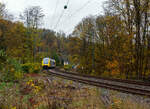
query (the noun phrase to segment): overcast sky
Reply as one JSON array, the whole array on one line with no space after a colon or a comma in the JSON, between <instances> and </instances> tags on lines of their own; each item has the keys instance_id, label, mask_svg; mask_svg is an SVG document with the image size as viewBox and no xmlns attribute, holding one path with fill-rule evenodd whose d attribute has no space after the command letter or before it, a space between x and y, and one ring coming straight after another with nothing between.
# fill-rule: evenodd
<instances>
[{"instance_id":1,"label":"overcast sky","mask_svg":"<svg viewBox=\"0 0 150 109\"><path fill-rule=\"evenodd\" d=\"M65 11L64 9L64 13L57 26L56 25L61 14L63 10L64 5L66 5L68 0L0 0L0 2L5 3L6 5L6 7L10 13L11 13L16 17L18 17L20 13L22 13L24 9L30 6L39 6L42 8L45 15L43 22L44 23L42 27L44 28L53 29L56 31L63 31L68 34L71 33L75 26L85 17L91 15L97 15L103 12L103 2L107 0L69 0L68 8ZM56 8L56 12L55 10Z\"/></svg>"}]
</instances>

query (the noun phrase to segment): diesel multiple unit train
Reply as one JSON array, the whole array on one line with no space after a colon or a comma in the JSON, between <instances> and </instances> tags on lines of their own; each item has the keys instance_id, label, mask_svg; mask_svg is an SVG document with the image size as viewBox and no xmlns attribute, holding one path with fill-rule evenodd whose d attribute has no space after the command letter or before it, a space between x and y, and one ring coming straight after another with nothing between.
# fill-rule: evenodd
<instances>
[{"instance_id":1,"label":"diesel multiple unit train","mask_svg":"<svg viewBox=\"0 0 150 109\"><path fill-rule=\"evenodd\" d=\"M54 59L48 58L44 58L42 61L42 65L43 69L48 69L57 67L56 66L56 61Z\"/></svg>"}]
</instances>

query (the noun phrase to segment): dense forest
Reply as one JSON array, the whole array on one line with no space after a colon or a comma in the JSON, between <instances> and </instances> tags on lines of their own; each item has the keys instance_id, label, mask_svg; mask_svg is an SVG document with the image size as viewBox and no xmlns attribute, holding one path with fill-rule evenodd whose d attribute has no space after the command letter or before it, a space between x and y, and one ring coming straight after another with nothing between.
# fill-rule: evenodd
<instances>
[{"instance_id":1,"label":"dense forest","mask_svg":"<svg viewBox=\"0 0 150 109\"><path fill-rule=\"evenodd\" d=\"M81 22L77 25L73 33L73 35L80 39L78 42L79 47L75 50L79 50L78 54L80 63L83 67L84 72L92 72L100 75L112 77L112 76L121 78L125 78L144 79L149 77L150 65L149 61L150 57L150 42L149 29L150 7L149 0L110 0L104 3L104 7L105 15L100 15L96 17L90 17L86 18Z\"/></svg>"},{"instance_id":2,"label":"dense forest","mask_svg":"<svg viewBox=\"0 0 150 109\"><path fill-rule=\"evenodd\" d=\"M23 77L23 73L33 73L40 72L41 68L41 62L44 57L50 57L55 59L57 63L57 65L62 65L63 61L67 59L67 47L66 43L68 39L64 33L57 33L52 30L39 28L42 23L42 20L44 16L42 9L38 6L33 6L26 9L23 11L25 12L20 15L20 21L15 21L13 20L13 16L8 13L6 8L4 4L0 4L0 70L1 80L9 81L13 80L17 80Z\"/></svg>"},{"instance_id":3,"label":"dense forest","mask_svg":"<svg viewBox=\"0 0 150 109\"><path fill-rule=\"evenodd\" d=\"M71 65L77 65L77 72L83 73L102 76L107 77L111 77L127 79L142 79L149 78L150 74L150 35L149 31L150 7L149 0L109 0L104 3L104 14L95 16L90 16L85 18L75 27L73 33L67 36L64 32L56 32L52 30L40 28L44 15L41 8L38 6L29 7L23 11L25 12L20 15L20 21L13 21L13 15L9 14L6 9L4 4L0 3L0 74L1 80L6 80L6 81L18 79L22 77L23 73L32 72L38 72L41 66L40 65L42 58L47 57L53 58L57 61L57 65L62 65L64 60L68 60Z\"/></svg>"}]
</instances>

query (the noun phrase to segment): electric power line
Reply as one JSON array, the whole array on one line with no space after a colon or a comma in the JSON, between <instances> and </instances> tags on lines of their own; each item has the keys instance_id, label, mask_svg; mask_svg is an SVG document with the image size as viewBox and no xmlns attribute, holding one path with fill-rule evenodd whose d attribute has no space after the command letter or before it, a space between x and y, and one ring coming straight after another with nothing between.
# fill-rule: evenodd
<instances>
[{"instance_id":1,"label":"electric power line","mask_svg":"<svg viewBox=\"0 0 150 109\"><path fill-rule=\"evenodd\" d=\"M79 12L87 6L91 1L92 0L88 0L87 2L75 11L74 10L73 14L70 14L69 17L70 19L66 21L68 22L67 23L69 22L67 21L70 21L73 16L75 16L77 12ZM69 1L70 0L68 0L68 1Z\"/></svg>"},{"instance_id":2,"label":"electric power line","mask_svg":"<svg viewBox=\"0 0 150 109\"><path fill-rule=\"evenodd\" d=\"M74 16L77 12L79 12L88 5L91 1L92 0L88 0L83 6L77 9L74 13L70 15L70 18Z\"/></svg>"},{"instance_id":3,"label":"electric power line","mask_svg":"<svg viewBox=\"0 0 150 109\"><path fill-rule=\"evenodd\" d=\"M56 5L54 11L52 15L51 22L51 27L53 27L52 23L53 17L54 19L54 14L55 14L58 6L59 0L57 0Z\"/></svg>"},{"instance_id":4,"label":"electric power line","mask_svg":"<svg viewBox=\"0 0 150 109\"><path fill-rule=\"evenodd\" d=\"M56 29L64 13L64 10L62 10L61 14L55 26L54 25L54 29Z\"/></svg>"},{"instance_id":5,"label":"electric power line","mask_svg":"<svg viewBox=\"0 0 150 109\"><path fill-rule=\"evenodd\" d=\"M93 1L89 0L87 2L75 11L73 12L74 13L69 15L69 21L68 19L67 22L68 24L68 20L69 22L72 18L74 16L87 6L87 5ZM59 18L57 23L56 24L54 29L56 29L58 25L59 24L62 17L63 17L64 11L63 9L62 13ZM69 2L69 0L67 1L67 5L65 6L68 6ZM69 30L71 30L70 28ZM94 0L94 2L95 2L95 1Z\"/></svg>"},{"instance_id":6,"label":"electric power line","mask_svg":"<svg viewBox=\"0 0 150 109\"><path fill-rule=\"evenodd\" d=\"M88 0L83 6L79 8L75 11L74 12L74 13L69 16L70 18L70 20L68 20L67 21L68 24L68 21L72 20L71 19L71 17L75 16L76 13L80 11L88 5L91 1L91 0ZM69 28L67 32L68 32L74 28L73 26L73 28ZM98 2L94 1L95 2L97 3ZM102 11L101 12L102 14ZM93 2L93 1L92 1L92 2Z\"/></svg>"},{"instance_id":7,"label":"electric power line","mask_svg":"<svg viewBox=\"0 0 150 109\"><path fill-rule=\"evenodd\" d=\"M56 29L60 21L63 16L65 9L64 11L65 7L62 11L60 16L54 28L55 29ZM69 2L69 0L67 0L67 2L66 6L68 6Z\"/></svg>"},{"instance_id":8,"label":"electric power line","mask_svg":"<svg viewBox=\"0 0 150 109\"><path fill-rule=\"evenodd\" d=\"M69 0L67 2L67 7L69 3Z\"/></svg>"}]
</instances>

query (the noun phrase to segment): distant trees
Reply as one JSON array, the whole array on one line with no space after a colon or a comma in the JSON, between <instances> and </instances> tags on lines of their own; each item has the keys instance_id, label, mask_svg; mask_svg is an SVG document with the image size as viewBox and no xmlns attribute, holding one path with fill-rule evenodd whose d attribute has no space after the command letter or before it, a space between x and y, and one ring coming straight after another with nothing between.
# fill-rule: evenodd
<instances>
[{"instance_id":1,"label":"distant trees","mask_svg":"<svg viewBox=\"0 0 150 109\"><path fill-rule=\"evenodd\" d=\"M147 56L145 54L147 50L146 44L148 40L149 29L149 20L148 20L150 16L149 17L150 4L149 6L150 1L148 0L113 0L109 1L109 5L112 9L116 10L115 14L113 11L113 14L118 15L119 15L121 19L126 30L129 35L133 35L134 38L131 41L130 47L132 48L133 58L135 61L134 65L134 69L133 69L136 73L137 78L144 78L141 76L145 75L146 70L147 68L147 64L144 64L147 59L146 60Z\"/></svg>"},{"instance_id":2,"label":"distant trees","mask_svg":"<svg viewBox=\"0 0 150 109\"><path fill-rule=\"evenodd\" d=\"M56 59L57 65L60 65L62 61L66 58L69 53L67 50L68 39L64 33L57 33L51 30L45 29L41 29L40 26L41 26L44 15L41 8L37 6L31 7L26 9L24 13L21 17L23 21L23 23L18 21L13 21L9 18L11 18L5 8L5 5L0 4L0 81L12 81L17 80L23 77L23 72L26 73L35 73L40 71L40 68L41 62L44 57L48 57Z\"/></svg>"},{"instance_id":3,"label":"distant trees","mask_svg":"<svg viewBox=\"0 0 150 109\"><path fill-rule=\"evenodd\" d=\"M20 15L20 17L24 22L27 27L30 28L36 29L37 28L42 24L42 20L44 16L44 14L42 8L39 6L33 6L25 9L23 14Z\"/></svg>"},{"instance_id":4,"label":"distant trees","mask_svg":"<svg viewBox=\"0 0 150 109\"><path fill-rule=\"evenodd\" d=\"M5 5L6 4L0 3L0 19L11 20L11 22L14 18L13 15L8 12Z\"/></svg>"},{"instance_id":5,"label":"distant trees","mask_svg":"<svg viewBox=\"0 0 150 109\"><path fill-rule=\"evenodd\" d=\"M40 62L43 57L51 57L56 59L59 66L64 60L69 60L71 64L78 65L78 71L83 73L120 78L125 78L144 79L150 77L150 36L149 32L150 6L150 0L108 0L104 5L105 14L96 17L90 16L82 20L75 28L72 34L67 37L65 33L61 32L57 33L52 30L44 29L40 29L44 15L42 9L38 6L31 7L27 8L21 16L23 23L19 22L13 22L5 18L6 10L4 5L0 4L0 51L2 51L8 56L17 60L21 63L34 62Z\"/></svg>"},{"instance_id":6,"label":"distant trees","mask_svg":"<svg viewBox=\"0 0 150 109\"><path fill-rule=\"evenodd\" d=\"M78 55L81 68L85 72L92 73L91 68L92 70L93 59L91 54L93 50L93 44L94 46L94 52L95 60L94 58L95 69L94 67L95 74L107 76L110 76L126 78L133 78L142 79L148 77L150 69L149 56L150 56L149 52L150 48L149 43L149 26L150 0L108 0L104 5L105 15L101 15L96 18L90 17L85 19L77 25L72 35L80 39L79 43L77 44L80 51L82 51ZM94 38L94 44L92 42L93 36ZM94 27L94 21L97 24Z\"/></svg>"},{"instance_id":7,"label":"distant trees","mask_svg":"<svg viewBox=\"0 0 150 109\"><path fill-rule=\"evenodd\" d=\"M28 36L30 36L33 42L32 42L33 44L32 49L33 49L32 53L33 57L33 61L36 61L37 48L39 51L39 49L38 45L39 47L40 36L38 35L41 35L41 31L37 29L42 25L42 22L44 15L42 8L39 6L32 6L30 7L25 9L23 14L20 15L21 20L22 19L28 30L27 32Z\"/></svg>"},{"instance_id":8,"label":"distant trees","mask_svg":"<svg viewBox=\"0 0 150 109\"><path fill-rule=\"evenodd\" d=\"M42 18L44 17L44 13L43 15L42 10L40 7L33 7L26 10L25 9L25 13L22 17L24 21L25 25L25 27L23 23L19 22L14 22L7 20L3 19L5 18L0 19L0 50L3 50L8 56L17 60L21 63L23 64L29 62L41 62L42 58L47 57L57 58L57 63L60 64L60 60L61 60L65 57L67 57L68 53L66 49L67 49L67 40L68 40L64 33L57 33L51 30L46 29L42 29L38 28L42 22ZM29 16L27 13L28 11L30 14Z\"/></svg>"},{"instance_id":9,"label":"distant trees","mask_svg":"<svg viewBox=\"0 0 150 109\"><path fill-rule=\"evenodd\" d=\"M0 3L0 19L2 19L6 13L5 10L6 12L5 4Z\"/></svg>"}]
</instances>

